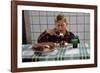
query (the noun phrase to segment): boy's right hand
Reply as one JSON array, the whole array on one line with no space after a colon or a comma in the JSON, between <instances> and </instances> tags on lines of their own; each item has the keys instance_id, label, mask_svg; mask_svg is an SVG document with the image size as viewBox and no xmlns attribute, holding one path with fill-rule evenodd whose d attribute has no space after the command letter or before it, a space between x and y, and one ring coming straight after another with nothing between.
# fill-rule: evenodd
<instances>
[{"instance_id":1,"label":"boy's right hand","mask_svg":"<svg viewBox=\"0 0 100 73\"><path fill-rule=\"evenodd\" d=\"M51 35L54 35L57 34L53 31L55 30L49 29L48 28L47 33Z\"/></svg>"}]
</instances>

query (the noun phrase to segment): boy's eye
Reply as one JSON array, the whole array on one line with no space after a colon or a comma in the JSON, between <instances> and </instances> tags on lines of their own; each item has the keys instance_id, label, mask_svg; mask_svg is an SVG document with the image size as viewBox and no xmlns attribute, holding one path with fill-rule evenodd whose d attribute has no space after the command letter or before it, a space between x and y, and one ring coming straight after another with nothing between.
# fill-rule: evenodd
<instances>
[{"instance_id":1,"label":"boy's eye","mask_svg":"<svg viewBox=\"0 0 100 73\"><path fill-rule=\"evenodd\" d=\"M61 26L61 27L65 25L60 25L62 24L58 25L58 27Z\"/></svg>"},{"instance_id":2,"label":"boy's eye","mask_svg":"<svg viewBox=\"0 0 100 73\"><path fill-rule=\"evenodd\" d=\"M60 26L62 25L57 25Z\"/></svg>"}]
</instances>

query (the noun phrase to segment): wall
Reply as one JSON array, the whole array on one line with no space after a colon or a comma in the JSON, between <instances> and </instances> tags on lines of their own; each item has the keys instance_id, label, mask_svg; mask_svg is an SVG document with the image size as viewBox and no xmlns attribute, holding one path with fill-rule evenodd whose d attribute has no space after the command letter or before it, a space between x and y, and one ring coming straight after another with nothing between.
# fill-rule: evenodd
<instances>
[{"instance_id":1,"label":"wall","mask_svg":"<svg viewBox=\"0 0 100 73\"><path fill-rule=\"evenodd\" d=\"M25 28L28 28L27 32L26 30L26 34L28 33L27 37L28 36L32 35L31 36L31 42L33 43L37 43L37 40L40 34L46 30L49 29L53 29L55 26L55 19L57 15L61 13L65 15L67 19L66 19L68 23L68 28L67 26L68 31L72 32L74 35L78 35L81 43L87 43L89 46L90 40L90 14L86 13L72 12L68 12L52 11L39 11L33 10L29 11L27 10L23 12L27 13L26 12L28 13L24 16L28 16L24 19L27 20L28 20L27 17L29 18L29 22L27 27ZM29 16L26 15L30 14L29 15ZM28 31L29 30L30 30L30 32ZM31 33L30 35L28 34ZM28 37L27 38L28 40Z\"/></svg>"},{"instance_id":2,"label":"wall","mask_svg":"<svg viewBox=\"0 0 100 73\"><path fill-rule=\"evenodd\" d=\"M10 8L11 10L10 6L11 8L10 0L1 0L0 3L0 10L1 8L0 13L0 73L10 73L10 62L11 56L10 58L11 50L10 46L11 40L10 42L11 38L10 40L11 36L10 37L11 33L11 21L10 23L11 19L11 15ZM90 68L74 69L60 70L48 71L30 72L31 73L76 73L74 72L79 73L99 73L100 71L100 57L98 57L98 67L96 68ZM42 1L55 2L70 3L85 4L90 4L97 5L98 3L99 8L97 9L100 9L100 0L32 0L35 1ZM100 31L99 26L100 28L100 25L98 25L98 32ZM100 19L100 15L98 14L99 17L97 18ZM100 22L98 19L98 24L100 24ZM98 47L98 52L100 52L100 50ZM98 34L98 37L100 37L100 34ZM98 56L100 56L100 53L98 53ZM100 10L97 12L100 13ZM100 47L100 45L97 46ZM97 42L100 43L99 41ZM99 38L98 41L99 40L100 40Z\"/></svg>"}]
</instances>

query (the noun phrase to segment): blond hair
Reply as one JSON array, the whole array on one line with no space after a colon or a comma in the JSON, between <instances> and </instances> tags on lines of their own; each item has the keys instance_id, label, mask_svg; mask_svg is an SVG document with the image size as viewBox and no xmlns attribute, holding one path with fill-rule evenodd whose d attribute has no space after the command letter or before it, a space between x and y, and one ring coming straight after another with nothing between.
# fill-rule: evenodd
<instances>
[{"instance_id":1,"label":"blond hair","mask_svg":"<svg viewBox=\"0 0 100 73\"><path fill-rule=\"evenodd\" d=\"M66 23L66 18L64 14L58 14L55 19L55 22L57 22L61 20L64 20Z\"/></svg>"}]
</instances>

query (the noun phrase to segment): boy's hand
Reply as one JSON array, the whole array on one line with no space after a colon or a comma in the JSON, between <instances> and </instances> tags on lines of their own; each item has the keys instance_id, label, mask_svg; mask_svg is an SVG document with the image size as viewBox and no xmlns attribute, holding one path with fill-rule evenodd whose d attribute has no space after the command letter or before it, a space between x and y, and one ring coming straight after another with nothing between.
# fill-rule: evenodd
<instances>
[{"instance_id":1,"label":"boy's hand","mask_svg":"<svg viewBox=\"0 0 100 73\"><path fill-rule=\"evenodd\" d=\"M49 29L48 28L47 33L51 35L54 35L57 34L53 31L55 30Z\"/></svg>"}]
</instances>

